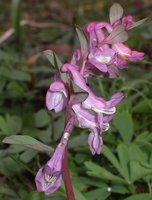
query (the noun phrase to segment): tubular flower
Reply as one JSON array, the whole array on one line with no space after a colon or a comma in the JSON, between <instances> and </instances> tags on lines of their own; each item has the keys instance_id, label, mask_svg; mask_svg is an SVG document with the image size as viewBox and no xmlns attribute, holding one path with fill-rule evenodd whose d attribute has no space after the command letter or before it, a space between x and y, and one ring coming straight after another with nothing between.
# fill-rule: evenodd
<instances>
[{"instance_id":1,"label":"tubular flower","mask_svg":"<svg viewBox=\"0 0 152 200\"><path fill-rule=\"evenodd\" d=\"M70 76L71 74L72 79L76 85L78 85L80 88L88 93L88 97L82 104L85 109L90 109L98 113L112 114L115 112L115 108L116 104L118 103L122 100L123 96L123 94L121 93L116 94L111 97L113 98L106 102L102 97L98 97L95 95L94 94L86 83L86 81L75 66L73 65L68 64L64 64L62 67L62 71L65 72L69 72ZM118 102L116 103L113 102Z\"/></svg>"},{"instance_id":2,"label":"tubular flower","mask_svg":"<svg viewBox=\"0 0 152 200\"><path fill-rule=\"evenodd\" d=\"M89 138L88 136L88 141L89 147L93 155L96 154L100 154L101 152L103 142L102 141L102 132L108 130L103 128L108 125L105 122L105 126L101 127L99 124L97 116L92 114L88 111L83 108L80 104L76 104L78 105L73 105L73 107L72 108L76 115L78 122L78 126L81 128L88 128L90 131ZM103 119L100 119L100 123L104 124L103 123Z\"/></svg>"},{"instance_id":3,"label":"tubular flower","mask_svg":"<svg viewBox=\"0 0 152 200\"><path fill-rule=\"evenodd\" d=\"M130 49L125 45L122 43L119 43L112 45L112 49L116 52L117 56L117 59L115 61L116 66L120 69L127 65L128 61L131 60L129 61L134 61L143 60L144 58L144 53L142 52L134 51Z\"/></svg>"},{"instance_id":4,"label":"tubular flower","mask_svg":"<svg viewBox=\"0 0 152 200\"><path fill-rule=\"evenodd\" d=\"M36 175L35 180L36 185L37 189L39 192L43 192L47 195L48 195L54 192L60 187L62 178L62 162L64 155L65 150L70 134L74 128L75 118L74 116L69 116L71 117L67 119L67 122L64 131L63 135L60 142L55 150L53 155L49 161L41 168L39 170Z\"/></svg>"},{"instance_id":5,"label":"tubular flower","mask_svg":"<svg viewBox=\"0 0 152 200\"><path fill-rule=\"evenodd\" d=\"M37 189L40 192L45 192L46 195L48 195L54 192L60 187L62 178L61 172L62 166L62 159L64 152L64 148L62 147L57 147L52 157L47 163L46 165L39 169L35 178L35 181Z\"/></svg>"},{"instance_id":6,"label":"tubular flower","mask_svg":"<svg viewBox=\"0 0 152 200\"><path fill-rule=\"evenodd\" d=\"M65 82L60 81L56 81L52 83L49 88L46 95L46 108L47 106L48 110L53 110L54 108L55 112L59 112L63 110L66 106L68 101L68 92L65 84L63 83Z\"/></svg>"}]
</instances>

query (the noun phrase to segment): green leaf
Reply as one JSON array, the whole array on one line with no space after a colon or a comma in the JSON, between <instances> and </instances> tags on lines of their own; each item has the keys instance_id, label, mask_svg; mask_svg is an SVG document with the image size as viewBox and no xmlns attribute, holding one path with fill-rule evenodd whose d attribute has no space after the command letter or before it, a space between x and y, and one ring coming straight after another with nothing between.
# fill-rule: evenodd
<instances>
[{"instance_id":1,"label":"green leaf","mask_svg":"<svg viewBox=\"0 0 152 200\"><path fill-rule=\"evenodd\" d=\"M9 74L9 78L14 79L12 80L26 81L30 81L31 79L30 75L25 72L13 69L13 71L12 69L10 73Z\"/></svg>"},{"instance_id":2,"label":"green leaf","mask_svg":"<svg viewBox=\"0 0 152 200\"><path fill-rule=\"evenodd\" d=\"M128 144L129 143L130 143L133 136L134 131L133 127L133 123L132 118L130 114L124 111L122 112L117 112L116 116L114 118L114 123L116 127L119 131L122 138L124 142Z\"/></svg>"},{"instance_id":3,"label":"green leaf","mask_svg":"<svg viewBox=\"0 0 152 200\"><path fill-rule=\"evenodd\" d=\"M144 99L138 103L132 108L132 112L137 113L145 113L143 114L148 113L150 113L152 110L150 104L152 105L152 100L148 99L150 100L148 102L147 99Z\"/></svg>"},{"instance_id":4,"label":"green leaf","mask_svg":"<svg viewBox=\"0 0 152 200\"><path fill-rule=\"evenodd\" d=\"M0 187L0 194L7 195L8 196L17 197L17 195L12 189L4 187Z\"/></svg>"},{"instance_id":5,"label":"green leaf","mask_svg":"<svg viewBox=\"0 0 152 200\"><path fill-rule=\"evenodd\" d=\"M0 70L0 75L6 78L14 80L25 81L30 81L31 79L30 75L28 73L15 69L10 69L3 67L1 67Z\"/></svg>"},{"instance_id":6,"label":"green leaf","mask_svg":"<svg viewBox=\"0 0 152 200\"><path fill-rule=\"evenodd\" d=\"M8 137L7 137L1 142L9 144L15 144L24 146L30 148L40 151L43 151L49 153L54 150L53 149L53 148L50 147L42 143L34 138L31 137L27 135L13 135Z\"/></svg>"},{"instance_id":7,"label":"green leaf","mask_svg":"<svg viewBox=\"0 0 152 200\"><path fill-rule=\"evenodd\" d=\"M82 193L74 186L73 187L76 200L86 200L86 199Z\"/></svg>"},{"instance_id":8,"label":"green leaf","mask_svg":"<svg viewBox=\"0 0 152 200\"><path fill-rule=\"evenodd\" d=\"M113 184L111 187L112 193L125 194L131 193L130 192L127 185L119 184Z\"/></svg>"},{"instance_id":9,"label":"green leaf","mask_svg":"<svg viewBox=\"0 0 152 200\"><path fill-rule=\"evenodd\" d=\"M0 132L0 134L4 135L8 135L11 134L11 129L7 122L6 121L1 115L0 117L0 130L3 132Z\"/></svg>"},{"instance_id":10,"label":"green leaf","mask_svg":"<svg viewBox=\"0 0 152 200\"><path fill-rule=\"evenodd\" d=\"M36 191L34 191L29 193L25 196L24 200L43 200L41 199L45 200L44 194Z\"/></svg>"},{"instance_id":11,"label":"green leaf","mask_svg":"<svg viewBox=\"0 0 152 200\"><path fill-rule=\"evenodd\" d=\"M107 190L109 189L107 188L103 187L105 188L95 189L90 191L85 194L87 200L93 200L93 199L97 200L101 200L101 196L102 198L102 200L108 199L106 198L111 195L111 192Z\"/></svg>"},{"instance_id":12,"label":"green leaf","mask_svg":"<svg viewBox=\"0 0 152 200\"><path fill-rule=\"evenodd\" d=\"M22 86L21 88L21 86L18 82L14 81L11 81L7 86L7 90L9 94L8 93L9 97L14 98L23 97L24 95L24 90Z\"/></svg>"},{"instance_id":13,"label":"green leaf","mask_svg":"<svg viewBox=\"0 0 152 200\"><path fill-rule=\"evenodd\" d=\"M59 71L61 66L62 66L62 62L61 62L56 54L51 50L46 50L45 49L44 54L52 65L54 67L58 69Z\"/></svg>"},{"instance_id":14,"label":"green leaf","mask_svg":"<svg viewBox=\"0 0 152 200\"><path fill-rule=\"evenodd\" d=\"M11 14L12 16L11 15L12 23L15 33L15 36L19 41L20 37L20 33L21 33L20 29L20 25L21 9L21 0L12 0L11 10Z\"/></svg>"},{"instance_id":15,"label":"green leaf","mask_svg":"<svg viewBox=\"0 0 152 200\"><path fill-rule=\"evenodd\" d=\"M125 178L128 183L130 182L129 170L128 166L129 160L129 151L128 153L129 146L125 145L127 144L120 143L117 148L117 151L119 159L122 169L122 173L121 173L124 178Z\"/></svg>"},{"instance_id":16,"label":"green leaf","mask_svg":"<svg viewBox=\"0 0 152 200\"><path fill-rule=\"evenodd\" d=\"M67 82L67 78L65 73L61 73L60 70L60 69L62 65L62 63L56 54L51 50L46 50L45 49L44 54L52 65L54 67L60 72L61 79L65 82Z\"/></svg>"},{"instance_id":17,"label":"green leaf","mask_svg":"<svg viewBox=\"0 0 152 200\"><path fill-rule=\"evenodd\" d=\"M20 160L24 162L25 163L29 163L33 158L34 160L35 155L36 156L38 152L32 149L26 149L20 156Z\"/></svg>"},{"instance_id":18,"label":"green leaf","mask_svg":"<svg viewBox=\"0 0 152 200\"><path fill-rule=\"evenodd\" d=\"M104 168L93 163L94 162L88 161L90 162L85 162L85 165L88 170L89 170L88 173L91 176L99 178L105 180L109 180L120 183L126 183L123 179L115 175L114 175L110 172Z\"/></svg>"},{"instance_id":19,"label":"green leaf","mask_svg":"<svg viewBox=\"0 0 152 200\"><path fill-rule=\"evenodd\" d=\"M38 111L35 115L35 126L39 128L40 128L44 127L48 125L50 121L50 118L46 110L42 109Z\"/></svg>"},{"instance_id":20,"label":"green leaf","mask_svg":"<svg viewBox=\"0 0 152 200\"><path fill-rule=\"evenodd\" d=\"M21 166L9 157L4 157L6 158L1 159L0 166L0 173L9 178L13 176L15 174L19 174L23 168L22 166Z\"/></svg>"},{"instance_id":21,"label":"green leaf","mask_svg":"<svg viewBox=\"0 0 152 200\"><path fill-rule=\"evenodd\" d=\"M152 176L152 167L151 169L149 168L144 167L137 161L130 161L130 167L131 181L132 183L138 180L138 179L145 178L145 176L149 175L151 174Z\"/></svg>"},{"instance_id":22,"label":"green leaf","mask_svg":"<svg viewBox=\"0 0 152 200\"><path fill-rule=\"evenodd\" d=\"M80 42L82 57L85 59L87 57L88 53L88 42L87 37L84 32L80 27L76 25L76 31Z\"/></svg>"},{"instance_id":23,"label":"green leaf","mask_svg":"<svg viewBox=\"0 0 152 200\"><path fill-rule=\"evenodd\" d=\"M102 153L113 165L118 171L118 172L122 174L122 169L120 164L115 156L112 152L107 146L103 145L103 148Z\"/></svg>"},{"instance_id":24,"label":"green leaf","mask_svg":"<svg viewBox=\"0 0 152 200\"><path fill-rule=\"evenodd\" d=\"M22 119L20 117L16 116L11 116L7 115L6 118L8 124L11 129L11 133L13 134L17 134L21 132L22 126Z\"/></svg>"},{"instance_id":25,"label":"green leaf","mask_svg":"<svg viewBox=\"0 0 152 200\"><path fill-rule=\"evenodd\" d=\"M152 199L152 195L147 193L143 194L145 193L141 194L133 195L129 197L124 199L125 200L151 200Z\"/></svg>"}]
</instances>

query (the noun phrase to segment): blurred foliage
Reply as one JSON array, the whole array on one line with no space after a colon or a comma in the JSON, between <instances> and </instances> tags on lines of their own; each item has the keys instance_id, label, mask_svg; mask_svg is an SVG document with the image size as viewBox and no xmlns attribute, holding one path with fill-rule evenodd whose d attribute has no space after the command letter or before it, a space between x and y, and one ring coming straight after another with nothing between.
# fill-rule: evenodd
<instances>
[{"instance_id":1,"label":"blurred foliage","mask_svg":"<svg viewBox=\"0 0 152 200\"><path fill-rule=\"evenodd\" d=\"M73 49L79 45L74 29L74 23L83 26L91 20L108 20L108 10L110 6L114 1L96 0L75 0L53 1L28 0L21 2L22 11L21 18L31 21L35 21L39 23L45 22L54 23L49 27L21 27L22 31L17 27L16 30L21 37L20 50L16 49L16 45L18 41L15 37L11 37L0 45L0 135L1 141L6 137L10 136L11 145L1 143L0 158L0 199L7 200L47 200L51 199L58 200L66 200L65 190L63 185L57 192L50 197L46 197L41 193L36 192L34 182L34 175L37 171L49 158L53 148L55 147L61 135L64 124L64 113L53 114L45 109L45 94L47 89L53 78L54 70L46 59L41 55L42 50L50 49L54 50L62 58L63 62L70 57ZM95 90L96 94L101 95L108 99L114 92L119 90L124 92L125 98L118 107L116 116L111 124L111 129L103 135L104 143L102 154L99 156L92 156L87 145L87 131L76 127L70 139L69 150L69 164L76 196L76 200L113 200L117 199L122 200L150 200L152 195L152 127L151 123L152 103L152 75L151 71L152 27L151 17L149 20L142 26L131 31L128 43L131 47L146 53L146 60L136 63L130 63L127 70L124 70L117 79L96 78L95 80L90 80L90 86ZM125 12L133 14L138 19L145 17L150 16L152 6L150 1L123 1L118 1L126 9ZM11 16L11 10L10 1L6 1L0 4L1 15L0 13L1 34L12 26L7 16ZM18 20L16 16L16 25Z\"/></svg>"}]
</instances>

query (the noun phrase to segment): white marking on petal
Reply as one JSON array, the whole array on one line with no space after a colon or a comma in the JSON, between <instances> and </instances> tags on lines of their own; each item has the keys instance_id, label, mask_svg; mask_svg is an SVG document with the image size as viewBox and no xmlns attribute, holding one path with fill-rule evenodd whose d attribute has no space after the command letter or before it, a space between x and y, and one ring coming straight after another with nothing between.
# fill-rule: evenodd
<instances>
[{"instance_id":1,"label":"white marking on petal","mask_svg":"<svg viewBox=\"0 0 152 200\"><path fill-rule=\"evenodd\" d=\"M100 109L92 107L92 111L93 110L98 113L110 114L108 115L110 115L115 113L116 109L117 108L113 107L109 109Z\"/></svg>"},{"instance_id":2,"label":"white marking on petal","mask_svg":"<svg viewBox=\"0 0 152 200\"><path fill-rule=\"evenodd\" d=\"M107 131L110 127L109 123L104 123L103 126L103 130L104 132Z\"/></svg>"},{"instance_id":3,"label":"white marking on petal","mask_svg":"<svg viewBox=\"0 0 152 200\"><path fill-rule=\"evenodd\" d=\"M97 61L101 62L102 64L106 64L110 62L111 61L111 57L109 56L97 56L99 57L96 56Z\"/></svg>"},{"instance_id":4,"label":"white marking on petal","mask_svg":"<svg viewBox=\"0 0 152 200\"><path fill-rule=\"evenodd\" d=\"M57 106L58 104L58 102L59 104L62 98L62 93L58 92L57 92L54 99L54 106Z\"/></svg>"},{"instance_id":5,"label":"white marking on petal","mask_svg":"<svg viewBox=\"0 0 152 200\"><path fill-rule=\"evenodd\" d=\"M47 173L45 173L44 176L45 183L48 185L48 184L53 183L56 179L56 177Z\"/></svg>"}]
</instances>

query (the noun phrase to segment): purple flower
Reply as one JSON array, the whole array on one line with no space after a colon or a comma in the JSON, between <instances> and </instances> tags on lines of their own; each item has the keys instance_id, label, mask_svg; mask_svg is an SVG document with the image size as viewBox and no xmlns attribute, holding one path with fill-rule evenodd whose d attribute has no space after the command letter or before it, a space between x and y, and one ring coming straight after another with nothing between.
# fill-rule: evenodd
<instances>
[{"instance_id":1,"label":"purple flower","mask_svg":"<svg viewBox=\"0 0 152 200\"><path fill-rule=\"evenodd\" d=\"M95 131L90 132L89 136L88 137L88 143L90 150L93 155L98 154L102 153L101 152L103 143L101 135L99 135L98 130L98 129L93 130Z\"/></svg>"},{"instance_id":2,"label":"purple flower","mask_svg":"<svg viewBox=\"0 0 152 200\"><path fill-rule=\"evenodd\" d=\"M50 86L47 92L46 97L46 107L50 110L54 109L56 111L54 112L59 112L63 110L66 106L68 101L68 93L67 88L64 82L59 80L54 82L50 85Z\"/></svg>"},{"instance_id":3,"label":"purple flower","mask_svg":"<svg viewBox=\"0 0 152 200\"><path fill-rule=\"evenodd\" d=\"M115 108L116 104L120 102L122 100L123 96L123 94L121 93L117 93L111 97L113 98L108 101L105 101L102 97L98 97L95 95L94 94L86 83L86 81L82 75L78 70L76 66L69 64L64 64L61 70L64 72L68 72L70 75L75 84L79 86L81 89L85 91L89 94L87 98L82 104L85 109L89 109L94 111L98 113L112 114L115 112Z\"/></svg>"},{"instance_id":4,"label":"purple flower","mask_svg":"<svg viewBox=\"0 0 152 200\"><path fill-rule=\"evenodd\" d=\"M60 142L55 150L53 155L49 161L41 168L39 170L36 175L35 180L36 185L37 189L39 192L43 192L47 195L48 195L54 192L60 187L62 178L62 160L64 155L65 149L67 145L69 137L74 127L75 121L75 116L70 116L69 118L68 116L67 122L65 126L63 135Z\"/></svg>"},{"instance_id":5,"label":"purple flower","mask_svg":"<svg viewBox=\"0 0 152 200\"><path fill-rule=\"evenodd\" d=\"M96 67L102 72L104 72L104 73L108 71L108 65L112 64L114 61L115 55L115 51L113 49L109 48L105 49L102 49L104 50L98 49L92 49L88 57L90 63Z\"/></svg>"},{"instance_id":6,"label":"purple flower","mask_svg":"<svg viewBox=\"0 0 152 200\"><path fill-rule=\"evenodd\" d=\"M122 43L116 43L118 44L114 44L112 45L112 49L116 52L117 56L117 59L115 61L116 66L121 69L125 67L130 59L130 61L134 61L143 60L144 58L144 53L142 52L134 51L132 50Z\"/></svg>"},{"instance_id":7,"label":"purple flower","mask_svg":"<svg viewBox=\"0 0 152 200\"><path fill-rule=\"evenodd\" d=\"M78 122L78 126L81 128L87 128L91 131L90 132L88 139L88 143L91 151L93 155L96 154L100 154L101 152L103 142L102 141L102 132L108 130L107 128L105 129L103 128L107 127L107 123L105 123L105 126L100 127L98 120L98 116L96 115L91 114L88 110L86 110L81 106L83 105L78 104L77 105L73 105L73 107L72 108L76 115ZM100 118L100 123L104 124L103 119Z\"/></svg>"},{"instance_id":8,"label":"purple flower","mask_svg":"<svg viewBox=\"0 0 152 200\"><path fill-rule=\"evenodd\" d=\"M61 172L62 166L62 159L64 152L64 148L62 147L57 147L52 157L46 164L46 165L39 169L35 178L35 181L37 189L40 192L45 192L46 195L48 195L54 192L60 187L62 178Z\"/></svg>"}]
</instances>

